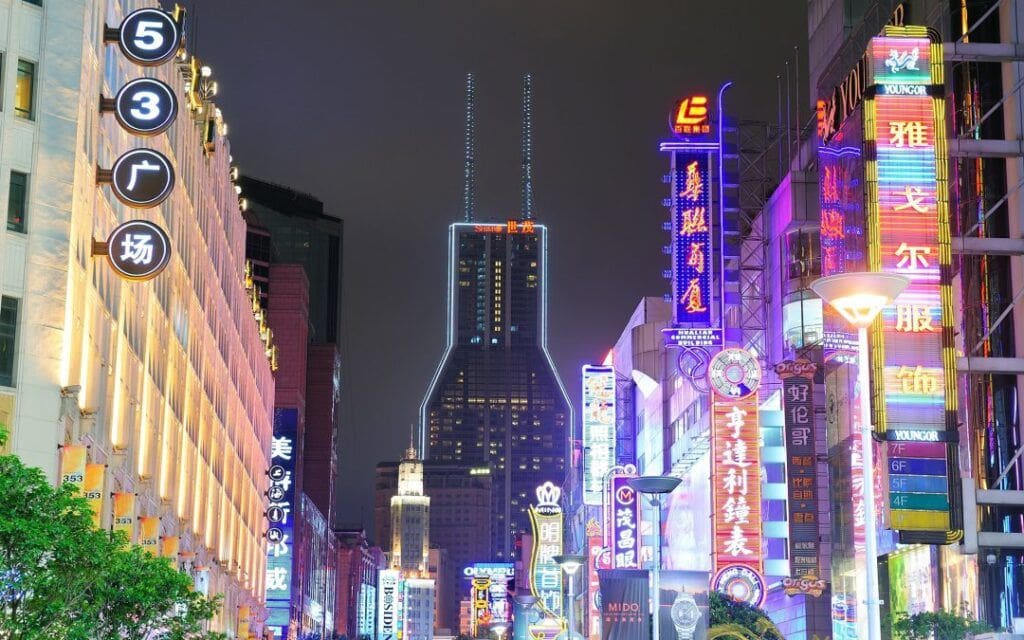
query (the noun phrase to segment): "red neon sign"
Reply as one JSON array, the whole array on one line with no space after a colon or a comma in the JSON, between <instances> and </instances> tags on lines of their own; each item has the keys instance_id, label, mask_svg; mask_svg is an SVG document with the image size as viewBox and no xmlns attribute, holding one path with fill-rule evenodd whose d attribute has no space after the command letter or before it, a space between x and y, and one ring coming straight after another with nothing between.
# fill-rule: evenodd
<instances>
[{"instance_id":1,"label":"red neon sign","mask_svg":"<svg viewBox=\"0 0 1024 640\"><path fill-rule=\"evenodd\" d=\"M710 133L708 98L703 95L695 95L683 99L678 102L675 112L673 131L678 134L703 134Z\"/></svg>"}]
</instances>

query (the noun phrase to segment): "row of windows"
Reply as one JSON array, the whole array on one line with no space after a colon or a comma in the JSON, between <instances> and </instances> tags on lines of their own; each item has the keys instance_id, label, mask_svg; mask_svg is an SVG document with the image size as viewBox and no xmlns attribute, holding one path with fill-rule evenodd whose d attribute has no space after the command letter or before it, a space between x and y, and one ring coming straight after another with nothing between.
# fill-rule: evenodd
<instances>
[{"instance_id":1,"label":"row of windows","mask_svg":"<svg viewBox=\"0 0 1024 640\"><path fill-rule=\"evenodd\" d=\"M19 299L4 296L0 300L0 386L14 387L15 350L17 345L17 332L19 308Z\"/></svg>"}]
</instances>

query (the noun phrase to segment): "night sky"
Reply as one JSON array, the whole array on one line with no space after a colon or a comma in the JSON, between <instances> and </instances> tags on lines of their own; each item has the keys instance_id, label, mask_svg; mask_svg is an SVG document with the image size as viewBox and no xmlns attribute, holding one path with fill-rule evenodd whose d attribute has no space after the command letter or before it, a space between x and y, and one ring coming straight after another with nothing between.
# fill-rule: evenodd
<instances>
[{"instance_id":1,"label":"night sky","mask_svg":"<svg viewBox=\"0 0 1024 640\"><path fill-rule=\"evenodd\" d=\"M246 0L190 0L190 49L213 68L237 166L246 174L311 193L344 219L344 387L341 522L372 524L372 481L375 462L400 457L427 385L442 352L447 224L458 216L461 194L464 75L470 70L478 75L478 217L501 221L519 214L521 76L534 73L535 216L550 227L550 348L570 396L578 402L580 365L603 358L641 297L666 292L663 220L667 158L657 152L674 99L693 92L712 92L726 79L736 83L727 95L727 108L735 118L777 120L776 77L794 57L793 47L807 48L805 0ZM806 84L806 59L799 62Z\"/></svg>"}]
</instances>

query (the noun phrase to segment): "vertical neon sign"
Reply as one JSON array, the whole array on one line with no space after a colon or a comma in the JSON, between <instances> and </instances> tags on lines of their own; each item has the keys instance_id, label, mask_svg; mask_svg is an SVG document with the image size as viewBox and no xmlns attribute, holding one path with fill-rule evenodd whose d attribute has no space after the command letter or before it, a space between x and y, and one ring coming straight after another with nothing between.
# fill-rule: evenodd
<instances>
[{"instance_id":1,"label":"vertical neon sign","mask_svg":"<svg viewBox=\"0 0 1024 640\"><path fill-rule=\"evenodd\" d=\"M266 514L269 526L266 536L268 541L267 556L266 601L269 614L266 624L285 638L291 618L291 605L293 581L292 569L294 536L293 514L295 509L295 489L293 485L297 451L295 447L298 423L298 410L294 408L275 408L273 434L271 446L271 467L268 474L272 482L267 492L269 503Z\"/></svg>"},{"instance_id":2,"label":"vertical neon sign","mask_svg":"<svg viewBox=\"0 0 1024 640\"><path fill-rule=\"evenodd\" d=\"M901 531L901 540L932 543L953 542L962 534L953 516L951 474L956 474L955 451L950 450L947 433L956 429L956 387L952 316L951 262L941 44L933 43L924 27L887 27L883 36L874 38L869 51L874 85L865 106L865 139L874 143L876 157L865 163L868 201L869 263L871 270L900 274L910 279L910 285L882 315L872 331L875 426L887 438L890 527Z\"/></svg>"},{"instance_id":3,"label":"vertical neon sign","mask_svg":"<svg viewBox=\"0 0 1024 640\"><path fill-rule=\"evenodd\" d=\"M563 513L560 505L561 489L549 481L536 488L537 505L531 507L529 512L532 524L533 538L533 549L530 566L530 585L532 594L537 598L537 605L545 615L545 620L540 621L536 627L561 630L562 603L563 599L561 567L555 562L554 557L563 553Z\"/></svg>"},{"instance_id":4,"label":"vertical neon sign","mask_svg":"<svg viewBox=\"0 0 1024 640\"><path fill-rule=\"evenodd\" d=\"M584 451L584 461L583 484L585 504L596 505L602 504L605 477L615 462L616 451L615 432L615 374L612 366L599 366L585 365L582 370L583 390L582 432Z\"/></svg>"}]
</instances>

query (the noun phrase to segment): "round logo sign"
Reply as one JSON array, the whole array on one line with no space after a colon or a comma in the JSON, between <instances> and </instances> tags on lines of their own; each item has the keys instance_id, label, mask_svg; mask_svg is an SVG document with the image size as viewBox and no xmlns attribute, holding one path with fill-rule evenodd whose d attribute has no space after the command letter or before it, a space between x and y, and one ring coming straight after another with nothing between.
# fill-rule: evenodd
<instances>
[{"instance_id":1,"label":"round logo sign","mask_svg":"<svg viewBox=\"0 0 1024 640\"><path fill-rule=\"evenodd\" d=\"M633 505L635 498L635 492L630 486L622 486L617 489L616 496L616 502L621 505Z\"/></svg>"},{"instance_id":2,"label":"round logo sign","mask_svg":"<svg viewBox=\"0 0 1024 640\"><path fill-rule=\"evenodd\" d=\"M174 185L174 175L173 170L167 158L158 152L146 149L137 149L128 152L119 157L112 169L112 186L115 196L123 203L134 208L150 208L158 205L170 195Z\"/></svg>"},{"instance_id":3,"label":"round logo sign","mask_svg":"<svg viewBox=\"0 0 1024 640\"><path fill-rule=\"evenodd\" d=\"M130 61L143 66L155 66L163 64L173 58L180 48L182 35L180 27L170 14L157 8L143 8L130 13L121 23L118 40L121 51Z\"/></svg>"},{"instance_id":4,"label":"round logo sign","mask_svg":"<svg viewBox=\"0 0 1024 640\"><path fill-rule=\"evenodd\" d=\"M266 536L269 542L274 543L279 543L283 542L284 538L284 534L283 530L277 527L272 527L267 530Z\"/></svg>"},{"instance_id":5,"label":"round logo sign","mask_svg":"<svg viewBox=\"0 0 1024 640\"><path fill-rule=\"evenodd\" d=\"M267 491L267 497L272 501L276 502L284 499L285 495L285 490L282 486L277 484L272 484Z\"/></svg>"},{"instance_id":6,"label":"round logo sign","mask_svg":"<svg viewBox=\"0 0 1024 640\"><path fill-rule=\"evenodd\" d=\"M280 465L274 465L269 468L268 473L269 478L274 482L278 482L284 479L286 475L286 471L284 467Z\"/></svg>"},{"instance_id":7,"label":"round logo sign","mask_svg":"<svg viewBox=\"0 0 1024 640\"><path fill-rule=\"evenodd\" d=\"M736 601L758 606L763 603L765 592L765 586L763 578L755 571L744 565L730 565L720 570L713 581L712 588L717 591Z\"/></svg>"},{"instance_id":8,"label":"round logo sign","mask_svg":"<svg viewBox=\"0 0 1024 640\"><path fill-rule=\"evenodd\" d=\"M152 279L167 266L171 253L170 239L163 229L153 223L142 220L132 220L116 227L107 238L107 258L112 268L122 277L126 279L139 281Z\"/></svg>"},{"instance_id":9,"label":"round logo sign","mask_svg":"<svg viewBox=\"0 0 1024 640\"><path fill-rule=\"evenodd\" d=\"M123 128L136 135L143 136L151 136L164 132L173 122L177 113L177 99L171 89L163 82L148 78L140 78L128 82L118 93L115 100L115 116Z\"/></svg>"},{"instance_id":10,"label":"round logo sign","mask_svg":"<svg viewBox=\"0 0 1024 640\"><path fill-rule=\"evenodd\" d=\"M747 397L756 391L761 381L761 367L756 357L745 349L729 348L721 351L713 357L708 367L708 379L713 390L719 395L727 398L736 399Z\"/></svg>"},{"instance_id":11,"label":"round logo sign","mask_svg":"<svg viewBox=\"0 0 1024 640\"><path fill-rule=\"evenodd\" d=\"M266 513L268 520L273 523L280 523L284 521L285 516L285 512L283 508L278 506L269 507Z\"/></svg>"}]
</instances>

